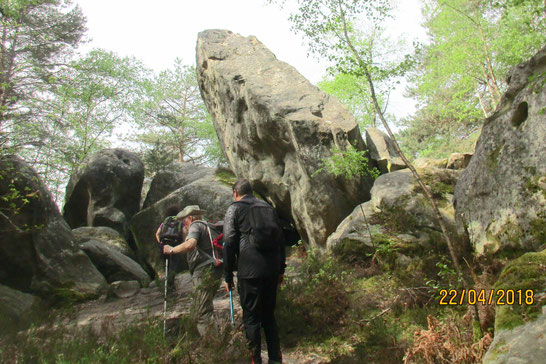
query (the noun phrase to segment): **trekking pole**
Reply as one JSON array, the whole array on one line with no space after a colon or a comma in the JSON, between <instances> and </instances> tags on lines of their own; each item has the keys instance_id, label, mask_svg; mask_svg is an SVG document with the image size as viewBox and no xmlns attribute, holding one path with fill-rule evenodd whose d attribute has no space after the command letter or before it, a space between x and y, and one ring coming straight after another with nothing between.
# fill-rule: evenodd
<instances>
[{"instance_id":1,"label":"trekking pole","mask_svg":"<svg viewBox=\"0 0 546 364\"><path fill-rule=\"evenodd\" d=\"M230 301L230 305L231 323L233 327L234 325L234 318L233 301L232 291L230 288L229 293Z\"/></svg>"},{"instance_id":2,"label":"trekking pole","mask_svg":"<svg viewBox=\"0 0 546 364\"><path fill-rule=\"evenodd\" d=\"M166 331L166 320L167 300L167 295L168 275L168 267L169 259L168 256L165 260L165 277L164 296L164 316L163 335L165 339Z\"/></svg>"}]
</instances>

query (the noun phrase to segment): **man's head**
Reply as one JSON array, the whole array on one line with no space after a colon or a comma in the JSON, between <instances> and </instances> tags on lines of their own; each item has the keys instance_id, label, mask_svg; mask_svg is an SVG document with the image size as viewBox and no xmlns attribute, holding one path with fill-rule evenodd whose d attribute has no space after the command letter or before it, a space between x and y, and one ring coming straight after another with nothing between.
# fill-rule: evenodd
<instances>
[{"instance_id":1,"label":"man's head","mask_svg":"<svg viewBox=\"0 0 546 364\"><path fill-rule=\"evenodd\" d=\"M190 223L196 220L200 220L203 218L203 214L207 211L201 210L198 205L191 205L187 206L175 216L179 220L181 220L185 227L189 227Z\"/></svg>"},{"instance_id":2,"label":"man's head","mask_svg":"<svg viewBox=\"0 0 546 364\"><path fill-rule=\"evenodd\" d=\"M250 183L247 179L238 179L234 184L232 188L233 190L233 198L237 201L239 200L246 195L252 195L253 193L252 187Z\"/></svg>"}]
</instances>

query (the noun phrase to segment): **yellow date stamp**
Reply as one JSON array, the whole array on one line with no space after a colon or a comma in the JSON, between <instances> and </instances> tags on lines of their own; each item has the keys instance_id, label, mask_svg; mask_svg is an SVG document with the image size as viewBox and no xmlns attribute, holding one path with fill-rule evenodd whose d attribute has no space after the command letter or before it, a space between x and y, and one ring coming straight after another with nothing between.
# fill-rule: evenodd
<instances>
[{"instance_id":1,"label":"yellow date stamp","mask_svg":"<svg viewBox=\"0 0 546 364\"><path fill-rule=\"evenodd\" d=\"M483 305L530 305L534 304L534 291L530 289L522 290L507 289L478 290L471 289L469 290L459 290L453 289L449 290L443 289L439 292L440 296L439 305L461 305L466 304L473 305L480 303Z\"/></svg>"}]
</instances>

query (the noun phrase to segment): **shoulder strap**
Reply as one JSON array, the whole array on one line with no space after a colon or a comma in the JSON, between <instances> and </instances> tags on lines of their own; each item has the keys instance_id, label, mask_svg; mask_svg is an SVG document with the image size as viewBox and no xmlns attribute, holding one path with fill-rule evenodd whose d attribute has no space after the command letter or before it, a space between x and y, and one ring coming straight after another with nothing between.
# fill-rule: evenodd
<instances>
[{"instance_id":1,"label":"shoulder strap","mask_svg":"<svg viewBox=\"0 0 546 364\"><path fill-rule=\"evenodd\" d=\"M212 238L212 237L209 224L206 221L202 220L197 220L191 223L199 223L204 224L207 229L211 246L212 256L211 256L207 253L201 250L198 245L196 245L196 249L202 254L206 257L212 260L217 264L219 263L219 259L215 252L214 246L215 246L214 242L215 242Z\"/></svg>"}]
</instances>

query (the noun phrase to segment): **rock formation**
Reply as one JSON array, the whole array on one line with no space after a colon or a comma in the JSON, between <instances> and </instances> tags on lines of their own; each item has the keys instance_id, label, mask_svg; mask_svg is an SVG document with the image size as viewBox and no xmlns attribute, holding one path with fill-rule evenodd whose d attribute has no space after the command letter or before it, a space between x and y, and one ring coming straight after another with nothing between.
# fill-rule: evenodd
<instances>
[{"instance_id":1,"label":"rock formation","mask_svg":"<svg viewBox=\"0 0 546 364\"><path fill-rule=\"evenodd\" d=\"M393 143L389 136L378 129L374 128L368 128L366 131L366 144L370 152L370 157L376 162L381 173L387 173L406 168L405 164L396 151Z\"/></svg>"},{"instance_id":2,"label":"rock formation","mask_svg":"<svg viewBox=\"0 0 546 364\"><path fill-rule=\"evenodd\" d=\"M32 292L50 298L82 298L97 295L107 287L104 277L98 272L89 259L73 242L74 238L70 228L63 219L48 190L44 187L35 171L30 168L18 157L2 157L0 161L0 196L10 196L7 201L0 198L0 208L4 216L0 217L0 230L2 234L2 240L0 244L0 283L25 292Z\"/></svg>"},{"instance_id":3,"label":"rock formation","mask_svg":"<svg viewBox=\"0 0 546 364\"><path fill-rule=\"evenodd\" d=\"M198 80L203 98L213 119L221 145L231 167L237 176L249 179L256 191L267 198L280 212L283 217L293 217L301 237L312 246L324 246L328 236L345 216L350 213L356 204L368 199L372 180L360 178L348 181L342 178L335 178L325 172L313 175L321 166L321 160L331 156L332 147L336 146L343 151L351 144L359 150L365 149L358 126L346 107L336 99L319 90L288 64L280 61L261 43L254 37L244 37L225 30L208 30L198 34L197 49L197 66Z\"/></svg>"},{"instance_id":4,"label":"rock formation","mask_svg":"<svg viewBox=\"0 0 546 364\"><path fill-rule=\"evenodd\" d=\"M221 182L213 169L186 164L175 164L172 169L168 172L158 174L157 178L164 181L168 175L180 176L179 183L190 182L185 185L181 185L171 193L170 188L154 190L154 186L165 185L167 184L152 182L152 187L149 192L155 196L152 200L158 200L134 216L131 222L131 228L137 247L139 258L147 263L157 274L162 274L164 267L164 262L161 257L160 250L155 237L155 233L160 225L167 216L170 209L174 207L178 210L182 210L186 205L198 205L207 211L205 217L214 221L222 220L228 207L232 201L232 188L225 183ZM185 263L186 259L182 256L182 268L187 267ZM193 177L198 179L192 181Z\"/></svg>"},{"instance_id":5,"label":"rock formation","mask_svg":"<svg viewBox=\"0 0 546 364\"><path fill-rule=\"evenodd\" d=\"M477 254L491 254L503 250L538 250L546 241L546 142L546 88L544 88L546 63L546 46L529 61L516 67L511 75L508 88L495 113L485 121L474 155L458 181L455 192L455 199L457 215L467 228L471 240Z\"/></svg>"},{"instance_id":6,"label":"rock formation","mask_svg":"<svg viewBox=\"0 0 546 364\"><path fill-rule=\"evenodd\" d=\"M542 362L546 353L546 305L544 305L546 282L544 272L546 265L546 250L536 253L527 253L509 263L503 270L494 286L495 293L504 290L505 294L495 296L501 301L497 302L495 318L495 338L484 359L483 363L535 363Z\"/></svg>"},{"instance_id":7,"label":"rock formation","mask_svg":"<svg viewBox=\"0 0 546 364\"><path fill-rule=\"evenodd\" d=\"M12 327L19 328L24 326L30 322L32 313L37 309L39 299L32 295L21 292L0 284L0 331Z\"/></svg>"},{"instance_id":8,"label":"rock formation","mask_svg":"<svg viewBox=\"0 0 546 364\"><path fill-rule=\"evenodd\" d=\"M71 176L66 193L66 203L64 207L64 216L69 225L73 228L84 226L108 226L118 231L123 237L128 238L128 226L130 218L140 209L140 197L144 175L144 166L138 157L133 153L120 149L106 149L96 153L85 160L80 168Z\"/></svg>"},{"instance_id":9,"label":"rock formation","mask_svg":"<svg viewBox=\"0 0 546 364\"><path fill-rule=\"evenodd\" d=\"M447 165L446 168L451 169L465 169L468 165L471 159L473 154L471 153L452 153L448 159Z\"/></svg>"},{"instance_id":10,"label":"rock formation","mask_svg":"<svg viewBox=\"0 0 546 364\"><path fill-rule=\"evenodd\" d=\"M357 247L361 260L364 254L372 254L379 248L392 245L392 250L397 252L395 260L397 264L407 265L413 255L420 256L416 252L426 251L443 244L443 239L440 234L440 229L435 214L426 198L409 170L405 169L382 175L377 179L371 191L371 200L356 207L352 213L344 219L335 232L328 237L327 245L330 250L342 254ZM457 229L455 220L454 209L451 203L453 196L453 191L459 171L430 167L418 170L426 185L430 188L438 206L450 229L454 232L461 234Z\"/></svg>"},{"instance_id":11,"label":"rock formation","mask_svg":"<svg viewBox=\"0 0 546 364\"><path fill-rule=\"evenodd\" d=\"M104 276L109 284L115 281L128 281L135 280L139 281L142 287L146 287L150 282L150 278L140 265L133 260L112 247L97 240L89 240L80 245L81 249L88 255L93 263Z\"/></svg>"},{"instance_id":12,"label":"rock formation","mask_svg":"<svg viewBox=\"0 0 546 364\"><path fill-rule=\"evenodd\" d=\"M162 171L158 172L154 177L151 183L150 187L143 205L143 209L147 208L182 186L186 185L206 176L214 174L214 170L212 168L208 168L189 163L174 162Z\"/></svg>"},{"instance_id":13,"label":"rock formation","mask_svg":"<svg viewBox=\"0 0 546 364\"><path fill-rule=\"evenodd\" d=\"M78 245L90 240L96 240L115 249L119 252L131 258L135 258L136 256L133 250L129 246L126 240L115 230L111 228L102 226L94 227L84 226L72 230L75 240Z\"/></svg>"}]
</instances>

